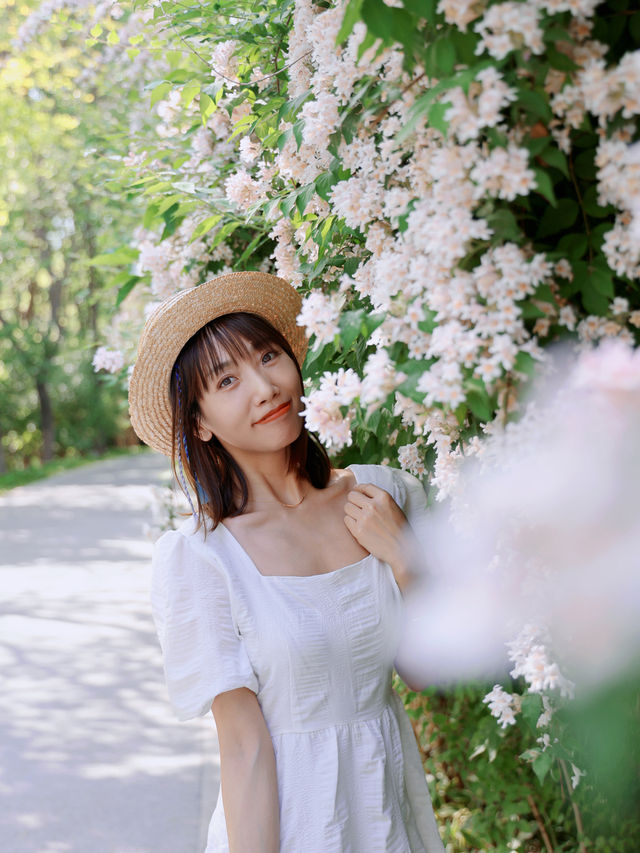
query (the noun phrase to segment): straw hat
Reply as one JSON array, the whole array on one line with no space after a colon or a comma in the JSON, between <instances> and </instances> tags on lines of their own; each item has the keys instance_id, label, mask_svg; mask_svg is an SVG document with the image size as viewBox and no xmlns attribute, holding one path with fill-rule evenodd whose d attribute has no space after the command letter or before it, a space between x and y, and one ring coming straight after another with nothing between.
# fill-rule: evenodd
<instances>
[{"instance_id":1,"label":"straw hat","mask_svg":"<svg viewBox=\"0 0 640 853\"><path fill-rule=\"evenodd\" d=\"M232 312L248 312L260 315L274 326L288 341L301 367L308 343L304 330L296 322L302 300L300 294L284 279L263 272L234 272L216 277L198 286L178 292L159 305L146 321L139 343L137 360L132 371L129 389L129 412L132 425L139 438L153 448L170 457L172 453L172 417L169 392L171 373L176 359L186 342L201 328L213 319Z\"/></svg>"}]
</instances>

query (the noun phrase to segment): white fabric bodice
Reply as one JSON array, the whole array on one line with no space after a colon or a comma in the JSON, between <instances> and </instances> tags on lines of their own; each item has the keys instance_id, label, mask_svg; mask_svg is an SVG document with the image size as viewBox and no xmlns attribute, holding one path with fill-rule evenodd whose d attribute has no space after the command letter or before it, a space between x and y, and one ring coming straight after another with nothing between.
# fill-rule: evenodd
<instances>
[{"instance_id":1,"label":"white fabric bodice","mask_svg":"<svg viewBox=\"0 0 640 853\"><path fill-rule=\"evenodd\" d=\"M280 801L281 853L443 853L412 729L399 697L391 689L393 662L401 631L402 598L390 567L372 555L328 573L308 576L263 576L224 524L204 536L190 520L159 539L154 552L152 605L162 649L170 698L180 720L207 713L217 693L244 686L256 693L272 738L276 760ZM350 465L358 482L372 482L389 491L414 525L424 513L424 493L418 481L401 471L374 465ZM225 853L228 849L222 802L220 797L210 825L207 853Z\"/></svg>"}]
</instances>

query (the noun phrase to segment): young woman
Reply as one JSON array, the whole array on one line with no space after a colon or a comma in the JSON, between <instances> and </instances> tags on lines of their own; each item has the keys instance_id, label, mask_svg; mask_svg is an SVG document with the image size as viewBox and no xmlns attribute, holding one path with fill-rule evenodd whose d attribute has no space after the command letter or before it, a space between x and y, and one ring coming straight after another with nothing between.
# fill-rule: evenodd
<instances>
[{"instance_id":1,"label":"young woman","mask_svg":"<svg viewBox=\"0 0 640 853\"><path fill-rule=\"evenodd\" d=\"M220 744L221 793L210 824L207 853L443 853L413 732L399 697L390 688L402 617L402 595L411 580L403 539L410 526L425 516L425 498L419 482L404 472L379 465L351 465L343 470L333 469L323 448L303 427L301 369L307 342L296 321L301 298L289 284L274 276L255 272L224 275L172 297L157 308L145 325L129 387L132 424L143 441L169 456L185 487L187 479L198 501L191 518L156 541L153 560L152 609L159 636L170 700L180 721L213 711Z\"/></svg>"}]
</instances>

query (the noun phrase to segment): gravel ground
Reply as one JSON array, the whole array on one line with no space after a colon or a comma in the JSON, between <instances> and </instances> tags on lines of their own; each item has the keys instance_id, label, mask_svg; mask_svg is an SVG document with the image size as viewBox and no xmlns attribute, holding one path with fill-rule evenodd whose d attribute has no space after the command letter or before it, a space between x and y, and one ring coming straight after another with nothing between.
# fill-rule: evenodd
<instances>
[{"instance_id":1,"label":"gravel ground","mask_svg":"<svg viewBox=\"0 0 640 853\"><path fill-rule=\"evenodd\" d=\"M169 476L168 462L160 455L151 452L93 463L14 490L0 497L0 720L0 850L15 853L201 853L218 788L218 753L212 714L183 724L176 721L167 700L159 649L148 601L154 492Z\"/></svg>"}]
</instances>

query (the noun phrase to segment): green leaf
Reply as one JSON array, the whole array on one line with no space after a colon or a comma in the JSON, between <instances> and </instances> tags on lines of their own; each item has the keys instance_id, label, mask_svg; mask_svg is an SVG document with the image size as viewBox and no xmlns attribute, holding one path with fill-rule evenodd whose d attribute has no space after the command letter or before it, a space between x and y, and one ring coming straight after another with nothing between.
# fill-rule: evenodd
<instances>
[{"instance_id":1,"label":"green leaf","mask_svg":"<svg viewBox=\"0 0 640 853\"><path fill-rule=\"evenodd\" d=\"M547 58L550 66L553 68L564 71L573 71L577 70L579 66L568 56L564 53L560 52L556 47L551 44L547 46Z\"/></svg>"},{"instance_id":2,"label":"green leaf","mask_svg":"<svg viewBox=\"0 0 640 853\"><path fill-rule=\"evenodd\" d=\"M240 220L225 223L221 229L217 232L213 241L210 247L211 250L215 248L235 231L239 226L243 224Z\"/></svg>"},{"instance_id":3,"label":"green leaf","mask_svg":"<svg viewBox=\"0 0 640 853\"><path fill-rule=\"evenodd\" d=\"M234 268L242 270L244 268L244 264L261 241L268 239L268 236L259 231L251 241L234 264Z\"/></svg>"},{"instance_id":4,"label":"green leaf","mask_svg":"<svg viewBox=\"0 0 640 853\"><path fill-rule=\"evenodd\" d=\"M459 62L469 66L474 65L477 61L476 47L480 40L480 36L476 33L471 31L467 32L462 32L455 27L447 33L454 46Z\"/></svg>"},{"instance_id":5,"label":"green leaf","mask_svg":"<svg viewBox=\"0 0 640 853\"><path fill-rule=\"evenodd\" d=\"M399 42L404 46L406 54L410 56L413 52L413 44L415 36L415 21L404 9L388 6L381 0L363 0L361 10L362 19L372 33L382 39L385 44L395 41Z\"/></svg>"},{"instance_id":6,"label":"green leaf","mask_svg":"<svg viewBox=\"0 0 640 853\"><path fill-rule=\"evenodd\" d=\"M556 207L550 207L546 209L540 221L536 237L540 238L569 229L574 223L578 217L579 213L579 207L576 201L570 198L559 199Z\"/></svg>"},{"instance_id":7,"label":"green leaf","mask_svg":"<svg viewBox=\"0 0 640 853\"><path fill-rule=\"evenodd\" d=\"M292 191L285 196L280 200L280 209L284 216L289 217L296 203L296 191Z\"/></svg>"},{"instance_id":8,"label":"green leaf","mask_svg":"<svg viewBox=\"0 0 640 853\"><path fill-rule=\"evenodd\" d=\"M588 187L583 196L583 205L586 212L589 216L596 218L604 218L610 216L614 213L614 207L609 204L603 207L598 203L598 195L596 185Z\"/></svg>"},{"instance_id":9,"label":"green leaf","mask_svg":"<svg viewBox=\"0 0 640 853\"><path fill-rule=\"evenodd\" d=\"M512 211L507 208L499 208L485 217L497 240L501 243L505 241L513 241L518 242L522 237L522 231Z\"/></svg>"},{"instance_id":10,"label":"green leaf","mask_svg":"<svg viewBox=\"0 0 640 853\"><path fill-rule=\"evenodd\" d=\"M334 172L323 172L315 181L315 190L320 197L326 201L328 201L329 194L332 188L338 182L338 175Z\"/></svg>"},{"instance_id":11,"label":"green leaf","mask_svg":"<svg viewBox=\"0 0 640 853\"><path fill-rule=\"evenodd\" d=\"M120 36L116 30L111 30L108 35L107 40L107 44L113 46L120 43Z\"/></svg>"},{"instance_id":12,"label":"green leaf","mask_svg":"<svg viewBox=\"0 0 640 853\"><path fill-rule=\"evenodd\" d=\"M214 228L223 217L223 214L217 214L208 217L197 225L193 232L189 241L191 243Z\"/></svg>"},{"instance_id":13,"label":"green leaf","mask_svg":"<svg viewBox=\"0 0 640 853\"><path fill-rule=\"evenodd\" d=\"M315 193L315 183L310 183L298 191L295 203L300 215L303 216L307 205Z\"/></svg>"},{"instance_id":14,"label":"green leaf","mask_svg":"<svg viewBox=\"0 0 640 853\"><path fill-rule=\"evenodd\" d=\"M112 252L100 254L93 257L89 261L89 266L120 266L131 263L139 257L139 250L126 246L117 249Z\"/></svg>"},{"instance_id":15,"label":"green leaf","mask_svg":"<svg viewBox=\"0 0 640 853\"><path fill-rule=\"evenodd\" d=\"M182 102L184 106L188 106L199 93L200 93L201 87L200 81L194 80L188 83L183 87L181 95Z\"/></svg>"},{"instance_id":16,"label":"green leaf","mask_svg":"<svg viewBox=\"0 0 640 853\"><path fill-rule=\"evenodd\" d=\"M199 98L199 107L203 125L205 125L208 118L216 110L216 105L213 99L207 94L201 91Z\"/></svg>"},{"instance_id":17,"label":"green leaf","mask_svg":"<svg viewBox=\"0 0 640 853\"><path fill-rule=\"evenodd\" d=\"M546 317L546 313L539 308L539 307L532 303L528 302L524 302L521 307L521 314L524 319L534 319Z\"/></svg>"},{"instance_id":18,"label":"green leaf","mask_svg":"<svg viewBox=\"0 0 640 853\"><path fill-rule=\"evenodd\" d=\"M598 251L600 250L604 241L606 234L610 231L613 226L613 222L609 220L598 225L591 230L590 241L593 250Z\"/></svg>"},{"instance_id":19,"label":"green leaf","mask_svg":"<svg viewBox=\"0 0 640 853\"><path fill-rule=\"evenodd\" d=\"M613 282L613 274L609 269L593 268L589 275L589 280L591 285L597 292L610 299L614 298L615 294Z\"/></svg>"},{"instance_id":20,"label":"green leaf","mask_svg":"<svg viewBox=\"0 0 640 853\"><path fill-rule=\"evenodd\" d=\"M165 98L165 97L173 87L172 83L167 81L163 81L152 90L150 101L150 106L154 106L158 102Z\"/></svg>"},{"instance_id":21,"label":"green leaf","mask_svg":"<svg viewBox=\"0 0 640 853\"><path fill-rule=\"evenodd\" d=\"M141 276L131 276L119 287L115 304L115 308L118 308L126 297L133 289L137 283L141 280Z\"/></svg>"},{"instance_id":22,"label":"green leaf","mask_svg":"<svg viewBox=\"0 0 640 853\"><path fill-rule=\"evenodd\" d=\"M584 308L588 313L600 316L604 316L608 313L609 307L609 298L600 291L598 285L602 286L602 282L598 280L597 275L594 280L594 270L589 268L583 262L583 276L579 279L580 283L581 300ZM576 266L574 263L574 276L576 273Z\"/></svg>"},{"instance_id":23,"label":"green leaf","mask_svg":"<svg viewBox=\"0 0 640 853\"><path fill-rule=\"evenodd\" d=\"M590 146L587 150L583 151L574 158L573 166L575 174L584 180L595 181L596 177L596 168L594 162L594 151Z\"/></svg>"},{"instance_id":24,"label":"green leaf","mask_svg":"<svg viewBox=\"0 0 640 853\"><path fill-rule=\"evenodd\" d=\"M419 19L424 19L429 23L433 23L435 16L435 0L402 0L402 3L405 9L410 13L414 15Z\"/></svg>"},{"instance_id":25,"label":"green leaf","mask_svg":"<svg viewBox=\"0 0 640 853\"><path fill-rule=\"evenodd\" d=\"M102 34L103 30L102 26L99 24L95 24L90 30L90 35L97 39L101 34Z\"/></svg>"},{"instance_id":26,"label":"green leaf","mask_svg":"<svg viewBox=\"0 0 640 853\"><path fill-rule=\"evenodd\" d=\"M534 169L537 187L538 192L542 195L555 207L557 203L551 179L547 172L538 168Z\"/></svg>"},{"instance_id":27,"label":"green leaf","mask_svg":"<svg viewBox=\"0 0 640 853\"><path fill-rule=\"evenodd\" d=\"M346 6L343 17L341 26L336 37L336 45L340 45L346 40L353 30L356 23L361 17L362 0L349 0Z\"/></svg>"},{"instance_id":28,"label":"green leaf","mask_svg":"<svg viewBox=\"0 0 640 853\"><path fill-rule=\"evenodd\" d=\"M587 251L588 247L588 240L586 235L582 233L575 233L562 236L558 243L558 251L565 255L577 260L583 257Z\"/></svg>"},{"instance_id":29,"label":"green leaf","mask_svg":"<svg viewBox=\"0 0 640 853\"><path fill-rule=\"evenodd\" d=\"M540 91L519 86L517 90L517 98L516 103L521 105L524 110L532 119L544 122L545 124L551 121L552 113L547 99Z\"/></svg>"},{"instance_id":30,"label":"green leaf","mask_svg":"<svg viewBox=\"0 0 640 853\"><path fill-rule=\"evenodd\" d=\"M546 165L556 168L566 177L569 178L570 174L566 155L556 147L549 145L541 156Z\"/></svg>"},{"instance_id":31,"label":"green leaf","mask_svg":"<svg viewBox=\"0 0 640 853\"><path fill-rule=\"evenodd\" d=\"M344 350L348 350L360 335L367 331L364 322L365 313L364 309L357 309L348 311L342 313L339 320L340 338Z\"/></svg>"},{"instance_id":32,"label":"green leaf","mask_svg":"<svg viewBox=\"0 0 640 853\"><path fill-rule=\"evenodd\" d=\"M521 697L521 715L529 727L535 731L537 728L537 722L542 712L542 698L537 694L529 693Z\"/></svg>"},{"instance_id":33,"label":"green leaf","mask_svg":"<svg viewBox=\"0 0 640 853\"><path fill-rule=\"evenodd\" d=\"M551 768L553 761L553 755L548 749L541 753L533 762L532 767L541 785Z\"/></svg>"},{"instance_id":34,"label":"green leaf","mask_svg":"<svg viewBox=\"0 0 640 853\"><path fill-rule=\"evenodd\" d=\"M358 47L357 54L357 61L359 62L365 52L369 50L376 43L377 39L375 35L368 30L364 38Z\"/></svg>"},{"instance_id":35,"label":"green leaf","mask_svg":"<svg viewBox=\"0 0 640 853\"><path fill-rule=\"evenodd\" d=\"M456 52L454 44L447 34L437 39L428 46L425 55L425 69L428 75L440 79L447 77L453 72L456 60Z\"/></svg>"},{"instance_id":36,"label":"green leaf","mask_svg":"<svg viewBox=\"0 0 640 853\"><path fill-rule=\"evenodd\" d=\"M535 360L528 352L520 351L515 358L514 367L516 371L531 375L535 372L536 366Z\"/></svg>"},{"instance_id":37,"label":"green leaf","mask_svg":"<svg viewBox=\"0 0 640 853\"><path fill-rule=\"evenodd\" d=\"M490 421L493 417L493 410L490 404L488 394L479 392L478 390L472 389L466 393L466 402L473 415L481 421L486 422Z\"/></svg>"},{"instance_id":38,"label":"green leaf","mask_svg":"<svg viewBox=\"0 0 640 853\"><path fill-rule=\"evenodd\" d=\"M524 139L522 144L527 148L532 156L537 156L550 145L551 140L550 136L534 137L529 136Z\"/></svg>"},{"instance_id":39,"label":"green leaf","mask_svg":"<svg viewBox=\"0 0 640 853\"><path fill-rule=\"evenodd\" d=\"M362 0L361 7L361 16L370 31L380 38L386 41L390 38L393 27L392 9L380 0Z\"/></svg>"},{"instance_id":40,"label":"green leaf","mask_svg":"<svg viewBox=\"0 0 640 853\"><path fill-rule=\"evenodd\" d=\"M444 117L446 112L452 104L448 103L441 103L439 102L431 105L427 115L427 124L431 127L441 132L443 136L447 135L449 123Z\"/></svg>"}]
</instances>

